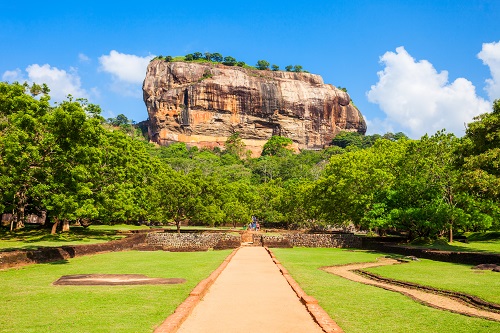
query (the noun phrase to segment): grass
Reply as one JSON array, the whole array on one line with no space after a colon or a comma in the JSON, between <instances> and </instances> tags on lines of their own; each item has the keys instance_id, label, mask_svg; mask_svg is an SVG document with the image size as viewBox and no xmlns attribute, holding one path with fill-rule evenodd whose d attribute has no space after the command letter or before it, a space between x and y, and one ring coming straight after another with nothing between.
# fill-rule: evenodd
<instances>
[{"instance_id":1,"label":"grass","mask_svg":"<svg viewBox=\"0 0 500 333\"><path fill-rule=\"evenodd\" d=\"M361 251L352 252L340 249L312 248L294 248L292 249L272 249L279 260L289 271L306 293L318 299L319 303L332 318L343 328L346 333L369 332L373 333L384 332L404 333L413 331L418 332L486 332L500 331L500 323L465 316L435 309L422 305L401 294L347 280L320 270L319 267L360 262L374 261L383 254Z\"/></svg>"},{"instance_id":2,"label":"grass","mask_svg":"<svg viewBox=\"0 0 500 333\"><path fill-rule=\"evenodd\" d=\"M419 261L414 261L407 264L372 268L367 270L389 278L411 282L442 289L461 292L477 296L487 301L500 304L500 274L495 272L489 271L472 270L470 265L456 264L422 259Z\"/></svg>"},{"instance_id":3,"label":"grass","mask_svg":"<svg viewBox=\"0 0 500 333\"><path fill-rule=\"evenodd\" d=\"M0 314L0 332L34 332L38 333L53 332L63 333L84 332L90 333L105 332L139 333L144 332L152 332L187 296L197 283L208 276L224 259L231 251L218 251L183 253L157 252L140 252L134 251L109 253L75 258L65 262L31 265L23 268L0 271L0 303L2 307ZM122 274L145 274L151 277L159 277L168 278L175 277L188 279L186 283L174 285L117 286L53 286L53 282L63 275L91 273Z\"/></svg>"},{"instance_id":4,"label":"grass","mask_svg":"<svg viewBox=\"0 0 500 333\"><path fill-rule=\"evenodd\" d=\"M500 232L488 232L484 233L470 233L464 234L467 238L468 243L458 242L460 241L454 241L452 244L442 240L435 241L431 243L422 245L420 246L414 245L414 247L423 248L430 248L438 250L461 252L485 252L496 253L500 254Z\"/></svg>"},{"instance_id":5,"label":"grass","mask_svg":"<svg viewBox=\"0 0 500 333\"><path fill-rule=\"evenodd\" d=\"M58 233L54 235L50 235L50 229L29 226L18 231L11 232L6 228L0 228L0 251L7 251L19 249L35 249L43 247L50 247L86 244L101 243L122 238L125 236L118 233L121 231L143 229L150 229L145 226L123 225L92 225L87 228L79 227L72 227L68 233Z\"/></svg>"}]
</instances>

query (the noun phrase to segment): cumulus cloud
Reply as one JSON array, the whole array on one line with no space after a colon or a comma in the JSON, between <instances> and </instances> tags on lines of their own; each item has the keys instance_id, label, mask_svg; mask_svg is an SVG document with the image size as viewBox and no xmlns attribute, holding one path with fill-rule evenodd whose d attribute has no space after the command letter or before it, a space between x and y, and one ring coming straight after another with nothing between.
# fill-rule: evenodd
<instances>
[{"instance_id":1,"label":"cumulus cloud","mask_svg":"<svg viewBox=\"0 0 500 333\"><path fill-rule=\"evenodd\" d=\"M144 80L147 66L149 62L154 56L152 55L141 57L135 55L125 54L112 50L109 55L104 55L98 58L101 65L101 70L111 74L118 80L126 82L126 83L139 84Z\"/></svg>"},{"instance_id":2,"label":"cumulus cloud","mask_svg":"<svg viewBox=\"0 0 500 333\"><path fill-rule=\"evenodd\" d=\"M80 78L76 69L72 68L68 71L62 70L55 67L51 67L48 63L41 66L38 64L32 64L26 68L25 73L24 73L19 69L12 71L6 71L2 76L3 80L12 82L15 81L22 82L26 81L30 84L34 82L38 84L46 83L51 90L50 95L53 101L62 101L70 94L75 97L80 98L88 98L88 93L81 86Z\"/></svg>"},{"instance_id":3,"label":"cumulus cloud","mask_svg":"<svg viewBox=\"0 0 500 333\"><path fill-rule=\"evenodd\" d=\"M486 80L486 85L485 90L486 90L491 101L500 98L500 40L499 42L483 43L481 52L477 55L482 61L485 65L489 66L492 78Z\"/></svg>"},{"instance_id":4,"label":"cumulus cloud","mask_svg":"<svg viewBox=\"0 0 500 333\"><path fill-rule=\"evenodd\" d=\"M386 115L386 119L375 121L387 127L394 127L413 138L418 138L427 133L432 134L441 129L445 128L448 132L452 132L459 136L463 135L465 131L465 123L469 123L474 116L482 113L489 112L491 107L490 103L477 95L474 85L469 81L463 78L459 78L452 82L448 82L448 71L438 72L431 63L425 60L417 61L402 47L398 47L395 52L386 52L379 60L385 67L382 71L378 72L379 80L370 90L367 95L369 101L377 104Z\"/></svg>"}]
</instances>

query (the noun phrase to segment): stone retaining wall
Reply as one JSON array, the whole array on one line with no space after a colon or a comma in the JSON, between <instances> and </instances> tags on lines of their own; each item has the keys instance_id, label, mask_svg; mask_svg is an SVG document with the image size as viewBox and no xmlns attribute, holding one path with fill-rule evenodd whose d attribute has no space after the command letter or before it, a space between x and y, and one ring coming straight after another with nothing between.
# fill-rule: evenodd
<instances>
[{"instance_id":1,"label":"stone retaining wall","mask_svg":"<svg viewBox=\"0 0 500 333\"><path fill-rule=\"evenodd\" d=\"M315 247L338 248L360 248L362 244L361 239L353 234L349 233L327 234L298 234L292 233L290 234L284 234L283 237L290 242L291 246L304 247Z\"/></svg>"},{"instance_id":2,"label":"stone retaining wall","mask_svg":"<svg viewBox=\"0 0 500 333\"><path fill-rule=\"evenodd\" d=\"M151 233L146 236L146 244L151 247L158 248L169 251L205 251L209 249L227 249L236 248L241 245L241 236L224 233L188 233L184 234L166 233Z\"/></svg>"},{"instance_id":3,"label":"stone retaining wall","mask_svg":"<svg viewBox=\"0 0 500 333\"><path fill-rule=\"evenodd\" d=\"M338 248L361 248L361 239L353 234L346 233L332 234L315 234L293 233L287 233L279 236L254 235L254 245L260 245L270 247L315 247Z\"/></svg>"}]
</instances>

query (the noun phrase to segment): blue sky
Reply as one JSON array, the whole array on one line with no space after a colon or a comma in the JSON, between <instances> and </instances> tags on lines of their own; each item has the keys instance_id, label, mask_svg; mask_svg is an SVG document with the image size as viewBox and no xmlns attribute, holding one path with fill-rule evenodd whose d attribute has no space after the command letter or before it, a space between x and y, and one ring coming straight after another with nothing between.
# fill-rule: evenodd
<instances>
[{"instance_id":1,"label":"blue sky","mask_svg":"<svg viewBox=\"0 0 500 333\"><path fill-rule=\"evenodd\" d=\"M122 113L138 122L147 118L141 88L148 60L155 55L183 55L194 52L218 52L225 56L229 55L253 65L261 58L281 67L298 64L310 72L322 75L326 83L345 87L367 120L370 133L403 132L416 138L443 128L463 136L464 124L478 114L491 111L491 101L500 97L500 0L375 1L362 0L328 1L272 1L220 2L191 0L150 2L62 1L37 2L31 1L2 1L0 7L0 75L3 81L47 82L52 90L53 100L60 100L69 93L76 97L87 97L90 102L101 105L105 118Z\"/></svg>"}]
</instances>

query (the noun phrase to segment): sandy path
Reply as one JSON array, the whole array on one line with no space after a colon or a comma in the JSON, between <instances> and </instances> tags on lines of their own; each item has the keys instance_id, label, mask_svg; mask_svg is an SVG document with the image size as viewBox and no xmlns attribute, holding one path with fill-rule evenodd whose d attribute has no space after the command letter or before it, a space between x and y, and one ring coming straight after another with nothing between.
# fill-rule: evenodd
<instances>
[{"instance_id":1,"label":"sandy path","mask_svg":"<svg viewBox=\"0 0 500 333\"><path fill-rule=\"evenodd\" d=\"M195 308L192 313L181 326L177 332L182 333L193 333L256 332L291 333L298 332L319 333L323 331L314 321L300 301L263 247L241 247L226 268L217 279L203 299Z\"/></svg>"},{"instance_id":2,"label":"sandy path","mask_svg":"<svg viewBox=\"0 0 500 333\"><path fill-rule=\"evenodd\" d=\"M398 263L398 261L387 258L380 258L378 262L372 263L364 263L341 266L335 266L323 268L327 272L334 274L353 281L375 286L385 289L401 293L410 297L420 302L436 308L442 309L467 315L480 317L496 321L500 321L500 313L491 312L475 308L447 297L420 290L402 287L382 282L375 281L361 276L351 271L353 270L386 265L390 265Z\"/></svg>"}]
</instances>

